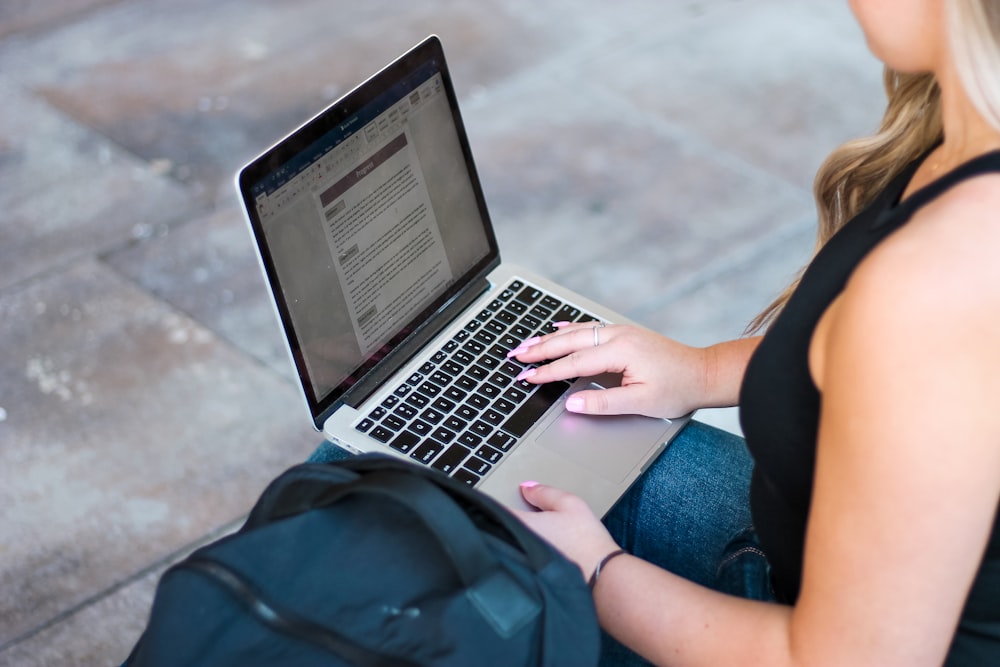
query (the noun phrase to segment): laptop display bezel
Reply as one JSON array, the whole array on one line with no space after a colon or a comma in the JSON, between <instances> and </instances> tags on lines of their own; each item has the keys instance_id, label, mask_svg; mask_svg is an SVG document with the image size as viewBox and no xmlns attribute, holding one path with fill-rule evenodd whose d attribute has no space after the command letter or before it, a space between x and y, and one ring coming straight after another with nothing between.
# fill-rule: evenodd
<instances>
[{"instance_id":1,"label":"laptop display bezel","mask_svg":"<svg viewBox=\"0 0 1000 667\"><path fill-rule=\"evenodd\" d=\"M398 365L415 352L409 343L415 339L427 340L427 329L443 318L436 317L457 300L464 289L479 283L500 261L498 245L477 172L451 77L439 38L431 35L260 155L241 170L237 177L238 188L263 271L269 284L269 291L316 428L321 431L324 419L344 402L352 390L365 385L365 381L387 365ZM452 282L448 289L408 322L384 345L368 357L336 387L322 397L316 394L293 321L255 203L253 192L257 185L291 163L298 169L308 165L295 164L295 158L329 133L386 93L411 80L413 75L429 65L440 74L484 232L488 247L487 253L467 271ZM354 396L350 402L355 405L361 397Z\"/></svg>"}]
</instances>

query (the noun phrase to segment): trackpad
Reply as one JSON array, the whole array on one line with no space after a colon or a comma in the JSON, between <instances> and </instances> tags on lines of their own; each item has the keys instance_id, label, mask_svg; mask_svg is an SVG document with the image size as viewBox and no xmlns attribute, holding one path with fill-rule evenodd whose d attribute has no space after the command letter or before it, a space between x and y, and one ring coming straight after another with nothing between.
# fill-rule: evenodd
<instances>
[{"instance_id":1,"label":"trackpad","mask_svg":"<svg viewBox=\"0 0 1000 667\"><path fill-rule=\"evenodd\" d=\"M644 463L648 454L664 441L664 435L671 424L665 420L633 415L598 416L578 414L564 411L545 430L536 441L542 446L580 464L612 482L621 483L639 463Z\"/></svg>"}]
</instances>

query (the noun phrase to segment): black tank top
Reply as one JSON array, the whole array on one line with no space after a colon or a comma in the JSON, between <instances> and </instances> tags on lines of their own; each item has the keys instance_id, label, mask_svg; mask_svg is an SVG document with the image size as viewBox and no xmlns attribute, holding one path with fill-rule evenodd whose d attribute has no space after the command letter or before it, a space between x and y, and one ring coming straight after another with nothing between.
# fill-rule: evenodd
<instances>
[{"instance_id":1,"label":"black tank top","mask_svg":"<svg viewBox=\"0 0 1000 667\"><path fill-rule=\"evenodd\" d=\"M782 602L793 603L799 595L806 525L812 490L821 397L811 378L808 363L808 349L820 316L841 292L855 268L876 245L907 222L914 212L960 181L988 172L1000 172L1000 150L969 161L900 202L901 195L922 160L910 164L872 203L835 234L817 254L801 278L800 284L769 328L749 362L740 392L740 423L756 464L751 484L751 510L761 544L771 562L774 590ZM1000 515L995 521L983 562L972 588L949 657L948 666L1000 664Z\"/></svg>"}]
</instances>

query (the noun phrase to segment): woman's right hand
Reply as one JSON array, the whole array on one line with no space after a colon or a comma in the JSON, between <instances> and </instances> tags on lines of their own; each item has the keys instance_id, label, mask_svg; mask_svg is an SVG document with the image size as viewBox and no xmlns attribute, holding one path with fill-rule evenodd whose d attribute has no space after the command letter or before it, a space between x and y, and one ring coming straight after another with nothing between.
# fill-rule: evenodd
<instances>
[{"instance_id":1,"label":"woman's right hand","mask_svg":"<svg viewBox=\"0 0 1000 667\"><path fill-rule=\"evenodd\" d=\"M602 325L592 322L557 323L558 330L551 334L526 340L508 355L523 363L551 362L525 371L519 377L533 384L611 373L621 374L621 386L604 389L581 390L567 399L565 408L574 412L599 415L638 414L656 417L677 418L706 405L705 399L708 393L709 359L705 349L684 345L647 329L632 325Z\"/></svg>"}]
</instances>

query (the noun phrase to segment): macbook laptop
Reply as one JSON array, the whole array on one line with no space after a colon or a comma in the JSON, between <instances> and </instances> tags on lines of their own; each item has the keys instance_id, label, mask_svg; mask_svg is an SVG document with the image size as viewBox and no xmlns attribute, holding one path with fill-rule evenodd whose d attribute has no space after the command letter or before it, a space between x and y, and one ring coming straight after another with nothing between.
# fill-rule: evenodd
<instances>
[{"instance_id":1,"label":"macbook laptop","mask_svg":"<svg viewBox=\"0 0 1000 667\"><path fill-rule=\"evenodd\" d=\"M615 377L586 378L537 386L516 379L525 366L506 354L523 340L550 331L554 321L627 322L626 318L525 269L503 264L439 39L432 35L259 156L237 174L238 186L259 258L314 426L328 440L353 453L382 452L436 469L479 489L511 507L525 507L517 486L528 479L564 488L582 496L601 517L684 425L684 421L634 416L584 416L564 410L566 395L588 386L606 387L618 383Z\"/></svg>"}]
</instances>

